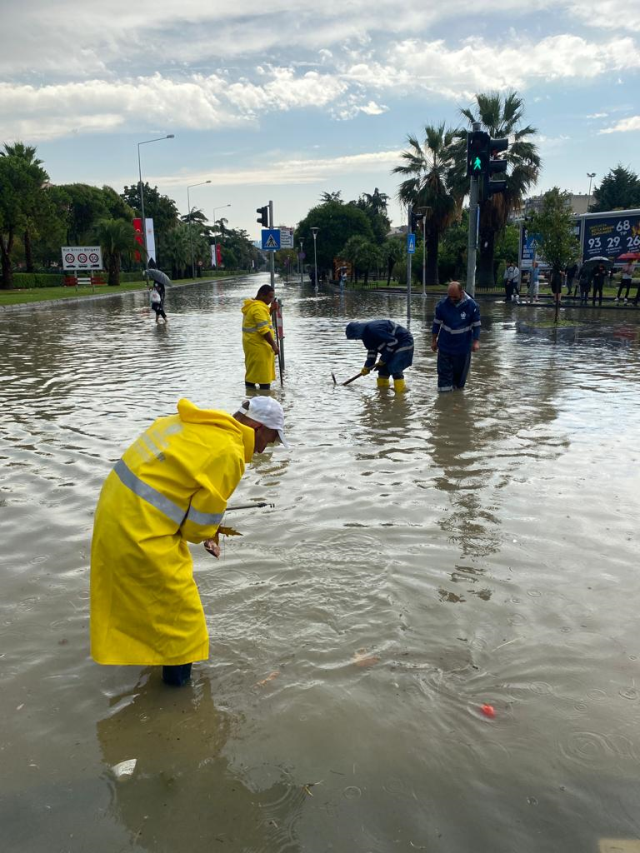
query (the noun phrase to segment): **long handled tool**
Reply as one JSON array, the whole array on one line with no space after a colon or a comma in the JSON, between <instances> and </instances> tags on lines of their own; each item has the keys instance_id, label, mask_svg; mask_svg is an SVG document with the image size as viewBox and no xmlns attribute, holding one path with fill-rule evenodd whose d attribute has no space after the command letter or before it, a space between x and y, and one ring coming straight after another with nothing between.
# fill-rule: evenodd
<instances>
[{"instance_id":1,"label":"long handled tool","mask_svg":"<svg viewBox=\"0 0 640 853\"><path fill-rule=\"evenodd\" d=\"M242 510L267 507L272 508L276 507L274 503L266 502L257 502L243 505L237 505L225 508L227 512L234 510Z\"/></svg>"},{"instance_id":2,"label":"long handled tool","mask_svg":"<svg viewBox=\"0 0 640 853\"><path fill-rule=\"evenodd\" d=\"M340 383L342 386L346 386L362 376L364 375L361 371L349 379L344 382ZM381 366L379 363L374 365L370 371L379 370ZM338 384L334 372L331 373L334 384Z\"/></svg>"}]
</instances>

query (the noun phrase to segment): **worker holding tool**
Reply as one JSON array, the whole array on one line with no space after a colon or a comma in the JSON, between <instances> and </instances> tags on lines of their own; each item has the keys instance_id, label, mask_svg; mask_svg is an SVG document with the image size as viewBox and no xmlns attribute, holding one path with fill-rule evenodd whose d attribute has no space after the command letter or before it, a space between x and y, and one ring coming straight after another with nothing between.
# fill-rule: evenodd
<instances>
[{"instance_id":1,"label":"worker holding tool","mask_svg":"<svg viewBox=\"0 0 640 853\"><path fill-rule=\"evenodd\" d=\"M405 390L404 370L412 365L414 349L414 338L408 330L389 319L366 322L351 321L346 327L346 337L350 340L361 340L367 350L367 358L360 375L368 375L373 368L378 371L377 384L379 388L388 388L390 375L394 380L394 391L402 394Z\"/></svg>"},{"instance_id":2,"label":"worker holding tool","mask_svg":"<svg viewBox=\"0 0 640 853\"><path fill-rule=\"evenodd\" d=\"M177 414L157 419L125 452L105 481L96 510L91 555L91 654L97 663L109 665L163 666L163 682L180 687L190 679L192 662L208 658L209 644L203 609L193 575L193 562L187 543L202 543L213 556L219 556L217 533L229 498L237 486L251 457L279 440L286 446L282 405L270 397L259 396L246 403L232 416L222 411L200 409L185 398L178 402Z\"/></svg>"},{"instance_id":3,"label":"worker holding tool","mask_svg":"<svg viewBox=\"0 0 640 853\"><path fill-rule=\"evenodd\" d=\"M261 389L268 390L272 381L276 378L275 372L274 355L278 355L279 349L275 337L269 308L275 296L274 290L271 285L265 284L259 288L255 299L246 299L241 310L243 315L242 335L245 358L245 385L249 388L254 388L257 383Z\"/></svg>"},{"instance_id":4,"label":"worker holding tool","mask_svg":"<svg viewBox=\"0 0 640 853\"><path fill-rule=\"evenodd\" d=\"M437 303L432 329L432 350L438 352L437 368L439 393L464 388L470 366L471 352L478 352L481 323L479 306L472 298L468 296L459 282L453 281L448 285L447 296Z\"/></svg>"}]
</instances>

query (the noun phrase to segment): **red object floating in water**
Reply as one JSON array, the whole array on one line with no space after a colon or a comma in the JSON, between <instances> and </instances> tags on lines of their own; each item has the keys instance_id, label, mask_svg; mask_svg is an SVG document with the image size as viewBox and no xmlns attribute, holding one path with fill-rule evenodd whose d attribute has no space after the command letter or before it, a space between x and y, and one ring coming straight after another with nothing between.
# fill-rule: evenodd
<instances>
[{"instance_id":1,"label":"red object floating in water","mask_svg":"<svg viewBox=\"0 0 640 853\"><path fill-rule=\"evenodd\" d=\"M495 718L495 713L496 715L495 709L492 705L488 704L484 704L481 706L481 710L484 715L490 718Z\"/></svg>"}]
</instances>

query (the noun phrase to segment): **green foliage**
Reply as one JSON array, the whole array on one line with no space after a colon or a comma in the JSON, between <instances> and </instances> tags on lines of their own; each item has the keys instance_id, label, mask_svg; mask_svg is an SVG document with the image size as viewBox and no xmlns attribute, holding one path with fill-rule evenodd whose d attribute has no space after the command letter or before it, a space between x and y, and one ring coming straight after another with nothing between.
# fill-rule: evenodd
<instances>
[{"instance_id":1,"label":"green foliage","mask_svg":"<svg viewBox=\"0 0 640 853\"><path fill-rule=\"evenodd\" d=\"M384 261L387 266L387 286L390 286L391 278L399 261L403 259L405 255L405 242L403 238L398 237L394 237L386 240L382 247L382 253Z\"/></svg>"},{"instance_id":2,"label":"green foliage","mask_svg":"<svg viewBox=\"0 0 640 853\"><path fill-rule=\"evenodd\" d=\"M444 282L464 279L466 272L469 218L468 208L463 210L459 218L453 222L444 234L442 239L438 258L439 270L439 281Z\"/></svg>"},{"instance_id":3,"label":"green foliage","mask_svg":"<svg viewBox=\"0 0 640 853\"><path fill-rule=\"evenodd\" d=\"M333 259L340 256L341 250L350 237L361 236L370 241L374 241L374 233L368 216L354 205L332 200L312 208L307 215L299 224L297 230L297 239L302 241L307 263L314 264L314 247L311 226L319 227L317 239L317 255L319 274L332 271Z\"/></svg>"},{"instance_id":4,"label":"green foliage","mask_svg":"<svg viewBox=\"0 0 640 853\"><path fill-rule=\"evenodd\" d=\"M619 164L616 168L611 170L604 178L593 194L594 203L590 205L590 211L597 212L621 209L634 209L640 207L640 179L636 173Z\"/></svg>"},{"instance_id":5,"label":"green foliage","mask_svg":"<svg viewBox=\"0 0 640 853\"><path fill-rule=\"evenodd\" d=\"M559 271L564 269L578 258L580 253L579 242L574 233L573 215L567 201L569 194L555 187L544 194L541 210L532 216L528 226L531 231L540 235L540 253L555 271Z\"/></svg>"},{"instance_id":6,"label":"green foliage","mask_svg":"<svg viewBox=\"0 0 640 853\"><path fill-rule=\"evenodd\" d=\"M179 216L177 207L173 199L160 193L157 187L151 187L146 181L143 185L145 212L145 217L153 219L154 225L154 234L159 235L171 229L177 224ZM136 217L141 217L141 204L139 183L129 186L125 186L121 198L133 212Z\"/></svg>"},{"instance_id":7,"label":"green foliage","mask_svg":"<svg viewBox=\"0 0 640 853\"><path fill-rule=\"evenodd\" d=\"M117 286L120 282L121 256L131 258L140 247L135 238L136 234L132 222L121 219L103 219L98 222L95 227L96 236L102 249L103 259L108 275L108 285Z\"/></svg>"},{"instance_id":8,"label":"green foliage","mask_svg":"<svg viewBox=\"0 0 640 853\"><path fill-rule=\"evenodd\" d=\"M366 286L370 271L381 266L383 262L383 253L380 247L363 236L353 235L345 244L339 253L340 258L350 261L354 269L354 276L357 283L359 271L364 273L365 281Z\"/></svg>"}]
</instances>

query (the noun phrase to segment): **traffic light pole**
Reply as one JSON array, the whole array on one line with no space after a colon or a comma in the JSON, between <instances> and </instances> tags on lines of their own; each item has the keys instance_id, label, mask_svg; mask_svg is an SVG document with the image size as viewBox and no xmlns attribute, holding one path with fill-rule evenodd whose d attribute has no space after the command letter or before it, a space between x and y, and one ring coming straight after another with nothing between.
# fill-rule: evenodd
<instances>
[{"instance_id":1,"label":"traffic light pole","mask_svg":"<svg viewBox=\"0 0 640 853\"><path fill-rule=\"evenodd\" d=\"M476 255L477 257L478 234L479 192L479 177L471 176L470 181L469 222L468 237L468 253L467 270L466 291L471 297L475 297Z\"/></svg>"},{"instance_id":2,"label":"traffic light pole","mask_svg":"<svg viewBox=\"0 0 640 853\"><path fill-rule=\"evenodd\" d=\"M412 262L412 256L409 252L408 240L408 236L411 232L412 228L412 205L408 205L408 216L407 223L408 221L407 242L407 320L410 324L411 316L411 284Z\"/></svg>"},{"instance_id":3,"label":"traffic light pole","mask_svg":"<svg viewBox=\"0 0 640 853\"><path fill-rule=\"evenodd\" d=\"M275 291L275 252L269 252L270 260L270 274L271 286ZM270 200L268 204L269 212L269 228L272 229L274 228L274 224L273 201Z\"/></svg>"}]
</instances>

